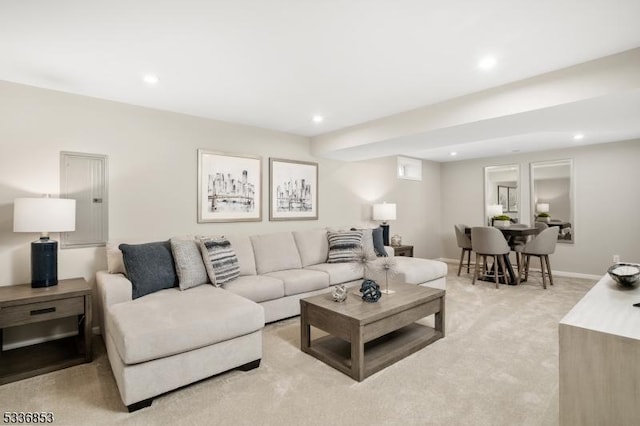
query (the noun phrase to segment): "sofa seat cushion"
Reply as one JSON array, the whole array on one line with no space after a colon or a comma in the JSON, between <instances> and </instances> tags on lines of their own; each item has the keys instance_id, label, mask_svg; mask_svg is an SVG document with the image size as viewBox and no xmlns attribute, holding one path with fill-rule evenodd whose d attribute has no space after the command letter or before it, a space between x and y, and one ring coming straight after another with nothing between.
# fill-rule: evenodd
<instances>
[{"instance_id":1,"label":"sofa seat cushion","mask_svg":"<svg viewBox=\"0 0 640 426\"><path fill-rule=\"evenodd\" d=\"M223 288L229 291L253 301L257 303L284 297L284 284L282 280L272 277L261 275L251 275L247 276L242 276L224 284Z\"/></svg>"},{"instance_id":2,"label":"sofa seat cushion","mask_svg":"<svg viewBox=\"0 0 640 426\"><path fill-rule=\"evenodd\" d=\"M437 279L447 275L447 264L443 262L434 260L410 257L400 257L393 257L393 263L395 264L392 268L394 276L392 280L404 282L410 284L419 284ZM374 261L377 262L382 261L382 259Z\"/></svg>"},{"instance_id":3,"label":"sofa seat cushion","mask_svg":"<svg viewBox=\"0 0 640 426\"><path fill-rule=\"evenodd\" d=\"M282 280L284 283L284 288L285 296L293 295L321 289L329 287L329 275L325 272L306 269L292 269L281 271L271 272L265 275Z\"/></svg>"},{"instance_id":4,"label":"sofa seat cushion","mask_svg":"<svg viewBox=\"0 0 640 426\"><path fill-rule=\"evenodd\" d=\"M261 329L264 325L264 307L224 289L211 286L198 286L185 291L175 288L163 290L128 302L113 305L109 308L107 316L107 329L124 364L134 364L170 356L249 334Z\"/></svg>"},{"instance_id":5,"label":"sofa seat cushion","mask_svg":"<svg viewBox=\"0 0 640 426\"><path fill-rule=\"evenodd\" d=\"M363 277L363 267L361 263L357 262L352 262L348 263L323 263L309 266L304 269L322 271L329 275L329 284L334 285L364 278Z\"/></svg>"}]
</instances>

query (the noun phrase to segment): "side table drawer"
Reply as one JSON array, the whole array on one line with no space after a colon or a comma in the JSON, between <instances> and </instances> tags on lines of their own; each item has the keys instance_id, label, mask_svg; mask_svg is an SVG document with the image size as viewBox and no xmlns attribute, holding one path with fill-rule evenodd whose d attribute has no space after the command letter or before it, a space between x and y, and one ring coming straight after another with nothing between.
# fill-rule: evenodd
<instances>
[{"instance_id":1,"label":"side table drawer","mask_svg":"<svg viewBox=\"0 0 640 426\"><path fill-rule=\"evenodd\" d=\"M21 325L60 318L68 317L74 315L80 315L84 313L84 297L74 297L72 298L62 299L45 302L33 303L8 307L0 309L0 328Z\"/></svg>"}]
</instances>

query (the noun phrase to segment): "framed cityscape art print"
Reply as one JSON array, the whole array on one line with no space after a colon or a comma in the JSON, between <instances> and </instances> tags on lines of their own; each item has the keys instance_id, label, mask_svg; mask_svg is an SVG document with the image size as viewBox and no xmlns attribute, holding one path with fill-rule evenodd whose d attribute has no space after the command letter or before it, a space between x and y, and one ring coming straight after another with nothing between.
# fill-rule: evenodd
<instances>
[{"instance_id":1,"label":"framed cityscape art print","mask_svg":"<svg viewBox=\"0 0 640 426\"><path fill-rule=\"evenodd\" d=\"M273 221L284 220L318 220L318 163L270 158L270 203L269 220Z\"/></svg>"},{"instance_id":2,"label":"framed cityscape art print","mask_svg":"<svg viewBox=\"0 0 640 426\"><path fill-rule=\"evenodd\" d=\"M261 157L229 154L198 149L198 223L215 222L261 221L262 217L261 212L262 186Z\"/></svg>"}]
</instances>

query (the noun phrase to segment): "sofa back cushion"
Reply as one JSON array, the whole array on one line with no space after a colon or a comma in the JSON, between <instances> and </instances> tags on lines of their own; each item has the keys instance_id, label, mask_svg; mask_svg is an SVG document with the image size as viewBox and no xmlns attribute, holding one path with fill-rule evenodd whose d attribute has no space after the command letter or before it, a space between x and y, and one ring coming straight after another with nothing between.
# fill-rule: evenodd
<instances>
[{"instance_id":1,"label":"sofa back cushion","mask_svg":"<svg viewBox=\"0 0 640 426\"><path fill-rule=\"evenodd\" d=\"M327 233L326 229L313 229L315 230L294 231L293 234L296 245L298 249L303 267L324 263L326 263L328 256L328 246Z\"/></svg>"},{"instance_id":2,"label":"sofa back cushion","mask_svg":"<svg viewBox=\"0 0 640 426\"><path fill-rule=\"evenodd\" d=\"M170 241L148 243L132 245L128 244L120 244L119 247L123 254L123 258L128 277L132 284L132 298L134 299L164 289L173 287L178 284L178 280L175 270Z\"/></svg>"},{"instance_id":3,"label":"sofa back cushion","mask_svg":"<svg viewBox=\"0 0 640 426\"><path fill-rule=\"evenodd\" d=\"M295 241L291 232L276 233L260 235L255 235L250 237L253 247L258 274L290 269L298 269L302 268L302 264Z\"/></svg>"},{"instance_id":4,"label":"sofa back cushion","mask_svg":"<svg viewBox=\"0 0 640 426\"><path fill-rule=\"evenodd\" d=\"M240 270L240 276L252 275L256 275L256 266L254 253L250 238L247 236L242 236L230 235L226 236L235 252L237 257Z\"/></svg>"},{"instance_id":5,"label":"sofa back cushion","mask_svg":"<svg viewBox=\"0 0 640 426\"><path fill-rule=\"evenodd\" d=\"M123 242L109 241L106 245L107 265L107 269L109 273L116 274L120 273L126 275L126 272L123 259L122 252L118 246Z\"/></svg>"}]
</instances>

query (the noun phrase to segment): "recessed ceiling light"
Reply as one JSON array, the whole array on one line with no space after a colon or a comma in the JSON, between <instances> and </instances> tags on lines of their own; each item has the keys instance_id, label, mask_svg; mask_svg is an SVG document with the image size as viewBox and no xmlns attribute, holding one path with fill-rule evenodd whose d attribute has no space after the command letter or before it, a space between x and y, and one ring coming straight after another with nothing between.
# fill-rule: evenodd
<instances>
[{"instance_id":1,"label":"recessed ceiling light","mask_svg":"<svg viewBox=\"0 0 640 426\"><path fill-rule=\"evenodd\" d=\"M159 80L157 76L152 74L147 74L143 76L143 81L148 84L150 85L154 85L158 83Z\"/></svg>"},{"instance_id":2,"label":"recessed ceiling light","mask_svg":"<svg viewBox=\"0 0 640 426\"><path fill-rule=\"evenodd\" d=\"M457 152L450 152L450 156L456 156L457 154Z\"/></svg>"},{"instance_id":3,"label":"recessed ceiling light","mask_svg":"<svg viewBox=\"0 0 640 426\"><path fill-rule=\"evenodd\" d=\"M312 121L315 123L319 123L323 122L324 118L324 117L319 115L315 115L312 117Z\"/></svg>"},{"instance_id":4,"label":"recessed ceiling light","mask_svg":"<svg viewBox=\"0 0 640 426\"><path fill-rule=\"evenodd\" d=\"M576 133L573 137L574 140L580 140L584 139L584 134L578 133L577 135Z\"/></svg>"},{"instance_id":5,"label":"recessed ceiling light","mask_svg":"<svg viewBox=\"0 0 640 426\"><path fill-rule=\"evenodd\" d=\"M478 66L480 69L487 70L494 68L497 63L497 61L495 57L491 56L487 56L483 58L478 62Z\"/></svg>"}]
</instances>

